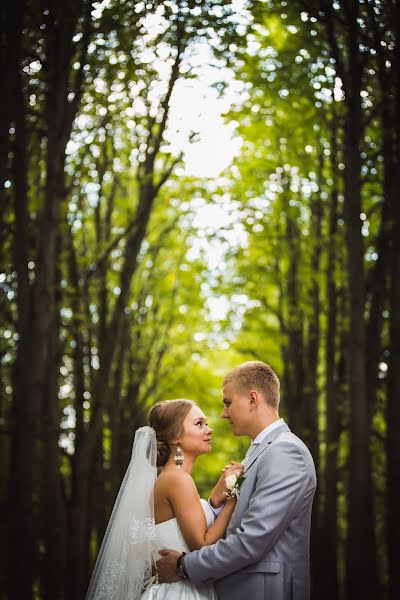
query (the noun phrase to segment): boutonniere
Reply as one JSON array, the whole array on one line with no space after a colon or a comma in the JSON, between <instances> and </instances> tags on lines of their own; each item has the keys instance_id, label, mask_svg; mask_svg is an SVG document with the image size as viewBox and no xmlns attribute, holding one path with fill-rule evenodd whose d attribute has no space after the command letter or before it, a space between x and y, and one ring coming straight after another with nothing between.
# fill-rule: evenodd
<instances>
[{"instance_id":1,"label":"boutonniere","mask_svg":"<svg viewBox=\"0 0 400 600\"><path fill-rule=\"evenodd\" d=\"M234 497L238 498L239 494L240 488L245 478L246 477L242 474L238 476L236 474L232 474L225 478L225 483L228 491L224 492L227 500Z\"/></svg>"}]
</instances>

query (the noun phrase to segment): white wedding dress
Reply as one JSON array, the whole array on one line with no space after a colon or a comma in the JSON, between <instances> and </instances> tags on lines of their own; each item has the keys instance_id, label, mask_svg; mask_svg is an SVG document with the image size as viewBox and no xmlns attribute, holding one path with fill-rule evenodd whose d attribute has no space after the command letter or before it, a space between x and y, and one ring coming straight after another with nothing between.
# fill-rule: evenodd
<instances>
[{"instance_id":1,"label":"white wedding dress","mask_svg":"<svg viewBox=\"0 0 400 600\"><path fill-rule=\"evenodd\" d=\"M183 580L172 583L157 583L148 588L141 598L141 600L218 600L213 585L199 585L195 586L188 581ZM172 549L181 552L190 552L181 532L176 517L155 526L156 541L158 550L165 549ZM201 498L201 504L206 518L207 528L211 526L214 521L214 515L207 501Z\"/></svg>"},{"instance_id":2,"label":"white wedding dress","mask_svg":"<svg viewBox=\"0 0 400 600\"><path fill-rule=\"evenodd\" d=\"M217 600L217 596L212 585L203 585L195 586L188 581L184 580L173 583L156 584L156 577L152 573L154 561L162 557L156 550L171 549L181 552L190 552L175 518L156 525L154 518L154 487L157 476L157 444L156 433L153 428L146 426L136 430L132 453L132 457L120 489L101 545L85 600ZM201 500L208 528L214 521L213 511L205 500Z\"/></svg>"}]
</instances>

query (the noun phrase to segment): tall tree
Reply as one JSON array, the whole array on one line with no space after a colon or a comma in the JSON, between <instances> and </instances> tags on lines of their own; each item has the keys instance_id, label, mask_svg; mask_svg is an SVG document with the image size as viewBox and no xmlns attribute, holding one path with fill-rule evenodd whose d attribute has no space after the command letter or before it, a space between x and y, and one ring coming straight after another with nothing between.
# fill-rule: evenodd
<instances>
[{"instance_id":1,"label":"tall tree","mask_svg":"<svg viewBox=\"0 0 400 600\"><path fill-rule=\"evenodd\" d=\"M388 382L387 419L387 516L386 524L388 549L389 574L389 597L394 600L400 592L400 586L396 570L399 559L399 548L396 542L399 534L400 460L399 438L396 434L400 423L400 404L399 400L400 388L400 268L400 207L399 203L400 151L400 26L400 7L398 2L394 11L395 35L395 50L393 63L394 81L394 120L396 136L395 141L395 157L394 162L396 170L393 179L392 214L391 221L392 241L390 299L390 366Z\"/></svg>"}]
</instances>

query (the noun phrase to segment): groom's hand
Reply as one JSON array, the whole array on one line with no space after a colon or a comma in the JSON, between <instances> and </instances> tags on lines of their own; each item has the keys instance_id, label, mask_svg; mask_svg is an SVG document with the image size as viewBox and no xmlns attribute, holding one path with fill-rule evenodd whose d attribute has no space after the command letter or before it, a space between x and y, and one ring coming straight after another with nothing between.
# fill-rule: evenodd
<instances>
[{"instance_id":1,"label":"groom's hand","mask_svg":"<svg viewBox=\"0 0 400 600\"><path fill-rule=\"evenodd\" d=\"M157 564L158 579L160 583L170 583L181 580L176 573L177 559L182 553L169 549L165 549L158 551L164 558L158 560L156 564Z\"/></svg>"}]
</instances>

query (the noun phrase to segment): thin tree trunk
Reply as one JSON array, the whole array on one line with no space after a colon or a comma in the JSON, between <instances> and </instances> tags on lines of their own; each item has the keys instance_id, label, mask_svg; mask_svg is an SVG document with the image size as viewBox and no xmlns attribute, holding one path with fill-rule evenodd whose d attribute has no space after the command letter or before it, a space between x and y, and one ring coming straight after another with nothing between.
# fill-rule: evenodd
<instances>
[{"instance_id":1,"label":"thin tree trunk","mask_svg":"<svg viewBox=\"0 0 400 600\"><path fill-rule=\"evenodd\" d=\"M105 459L103 449L103 437L99 436L96 448L92 472L90 478L91 482L90 503L91 537L94 531L97 542L97 548L101 548L100 547L111 512L107 503L107 497L105 488L107 479L110 473L110 468L106 469L104 465ZM89 568L85 568L84 572L89 574Z\"/></svg>"},{"instance_id":2,"label":"thin tree trunk","mask_svg":"<svg viewBox=\"0 0 400 600\"><path fill-rule=\"evenodd\" d=\"M318 180L318 190L311 201L311 227L313 238L311 262L311 277L309 293L309 302L311 309L311 314L309 318L307 336L307 363L305 393L307 404L307 427L308 433L306 441L311 452L318 472L319 466L318 408L318 371L320 336L320 314L321 310L319 276L322 247L322 232L323 208L321 199L323 176L323 153L322 148L319 159Z\"/></svg>"},{"instance_id":3,"label":"thin tree trunk","mask_svg":"<svg viewBox=\"0 0 400 600\"><path fill-rule=\"evenodd\" d=\"M85 387L85 359L82 315L85 313L82 304L83 293L80 284L76 253L71 228L68 232L69 260L69 275L72 292L71 304L73 315L73 336L75 343L73 358L75 404L76 418L75 453L71 462L71 489L70 500L68 508L67 570L68 576L66 580L66 598L83 597L83 588L86 581L85 559L88 530L87 520L89 516L88 509L89 475L83 479L79 473L81 451L85 441L84 411L83 407ZM84 292L88 295L88 289Z\"/></svg>"},{"instance_id":4,"label":"thin tree trunk","mask_svg":"<svg viewBox=\"0 0 400 600\"><path fill-rule=\"evenodd\" d=\"M56 299L58 308L52 328L52 338L50 342L47 375L47 387L44 402L44 414L42 422L43 454L44 459L42 465L43 477L42 481L43 495L43 501L42 508L43 514L45 555L43 561L43 594L44 600L63 600L64 594L66 555L66 509L60 470L60 462L59 437L61 416L58 405L58 376L60 365L60 322L59 309L61 305L61 297L59 287ZM57 278L60 279L60 271Z\"/></svg>"},{"instance_id":5,"label":"thin tree trunk","mask_svg":"<svg viewBox=\"0 0 400 600\"><path fill-rule=\"evenodd\" d=\"M37 439L33 433L36 427L35 418L29 387L31 363L30 359L32 342L30 334L31 296L28 267L29 245L28 185L27 181L28 171L26 125L25 109L20 76L18 76L17 100L15 104L16 116L16 140L14 152L15 217L14 258L18 281L17 305L18 311L17 329L19 336L17 353L14 371L14 392L12 412L10 469L9 482L9 600L23 598L30 599L34 576L35 554L35 528L32 509L34 478L33 465L30 461L36 450ZM24 577L19 576L24 571Z\"/></svg>"},{"instance_id":6,"label":"thin tree trunk","mask_svg":"<svg viewBox=\"0 0 400 600\"><path fill-rule=\"evenodd\" d=\"M90 482L89 478L90 470L90 465L84 463L79 453L74 455L71 488L71 499L68 512L68 531L67 554L66 598L83 598L84 596L87 574L85 571L87 550L87 542L89 535L89 500Z\"/></svg>"},{"instance_id":7,"label":"thin tree trunk","mask_svg":"<svg viewBox=\"0 0 400 600\"><path fill-rule=\"evenodd\" d=\"M336 115L333 115L331 126L331 170L334 183L331 190L330 199L328 254L326 271L328 316L325 345L326 349L326 414L325 437L326 451L323 478L324 503L321 517L319 542L324 551L319 553L317 564L315 597L327 600L337 600L338 596L337 552L338 538L337 515L337 464L339 436L338 417L338 404L339 396L337 391L336 374L337 324L337 288L336 284L337 264L337 232L338 210L338 159Z\"/></svg>"},{"instance_id":8,"label":"thin tree trunk","mask_svg":"<svg viewBox=\"0 0 400 600\"><path fill-rule=\"evenodd\" d=\"M349 444L349 423L351 411L350 400L348 392L349 380L349 363L348 342L349 336L348 321L349 303L347 282L345 278L345 248L338 246L338 253L340 257L340 269L344 276L338 289L338 303L337 336L338 342L336 388L337 393L336 400L338 430L337 435L337 463L336 467L337 481L336 493L337 497L337 512L336 516L337 526L337 561L336 565L338 573L338 599L346 600L346 553L348 529L347 516L347 504L349 484L348 467L350 449ZM345 527L339 527L339 519L345 522Z\"/></svg>"},{"instance_id":9,"label":"thin tree trunk","mask_svg":"<svg viewBox=\"0 0 400 600\"><path fill-rule=\"evenodd\" d=\"M300 437L306 437L306 400L304 396L305 379L304 366L304 341L303 318L300 300L299 287L299 269L301 250L299 246L300 234L293 208L286 201L286 229L285 234L289 264L287 276L287 288L286 292L287 310L287 325L288 341L287 345L288 363L287 367L289 387L286 391L285 406L287 402L290 413L290 422L293 429Z\"/></svg>"},{"instance_id":10,"label":"thin tree trunk","mask_svg":"<svg viewBox=\"0 0 400 600\"><path fill-rule=\"evenodd\" d=\"M112 504L116 496L121 480L120 456L121 452L120 443L120 432L122 423L125 419L122 409L123 403L122 393L123 383L123 377L125 368L126 356L129 349L130 341L130 326L127 325L123 331L119 353L117 358L114 376L113 396L114 400L110 408L111 445L111 483L109 497L110 501L109 504ZM130 372L130 378L133 376Z\"/></svg>"},{"instance_id":11,"label":"thin tree trunk","mask_svg":"<svg viewBox=\"0 0 400 600\"><path fill-rule=\"evenodd\" d=\"M311 230L313 235L309 290L309 302L311 313L308 318L306 353L305 386L304 393L306 420L304 434L304 440L308 446L313 457L318 478L320 474L319 430L318 415L318 371L320 340L320 314L321 310L320 297L319 275L322 246L322 231L323 209L321 200L323 176L323 152L321 148L319 159L318 180L318 190L311 200ZM311 540L310 551L312 572L316 569L319 555L321 489L318 485L313 504L313 514L311 528Z\"/></svg>"}]
</instances>

